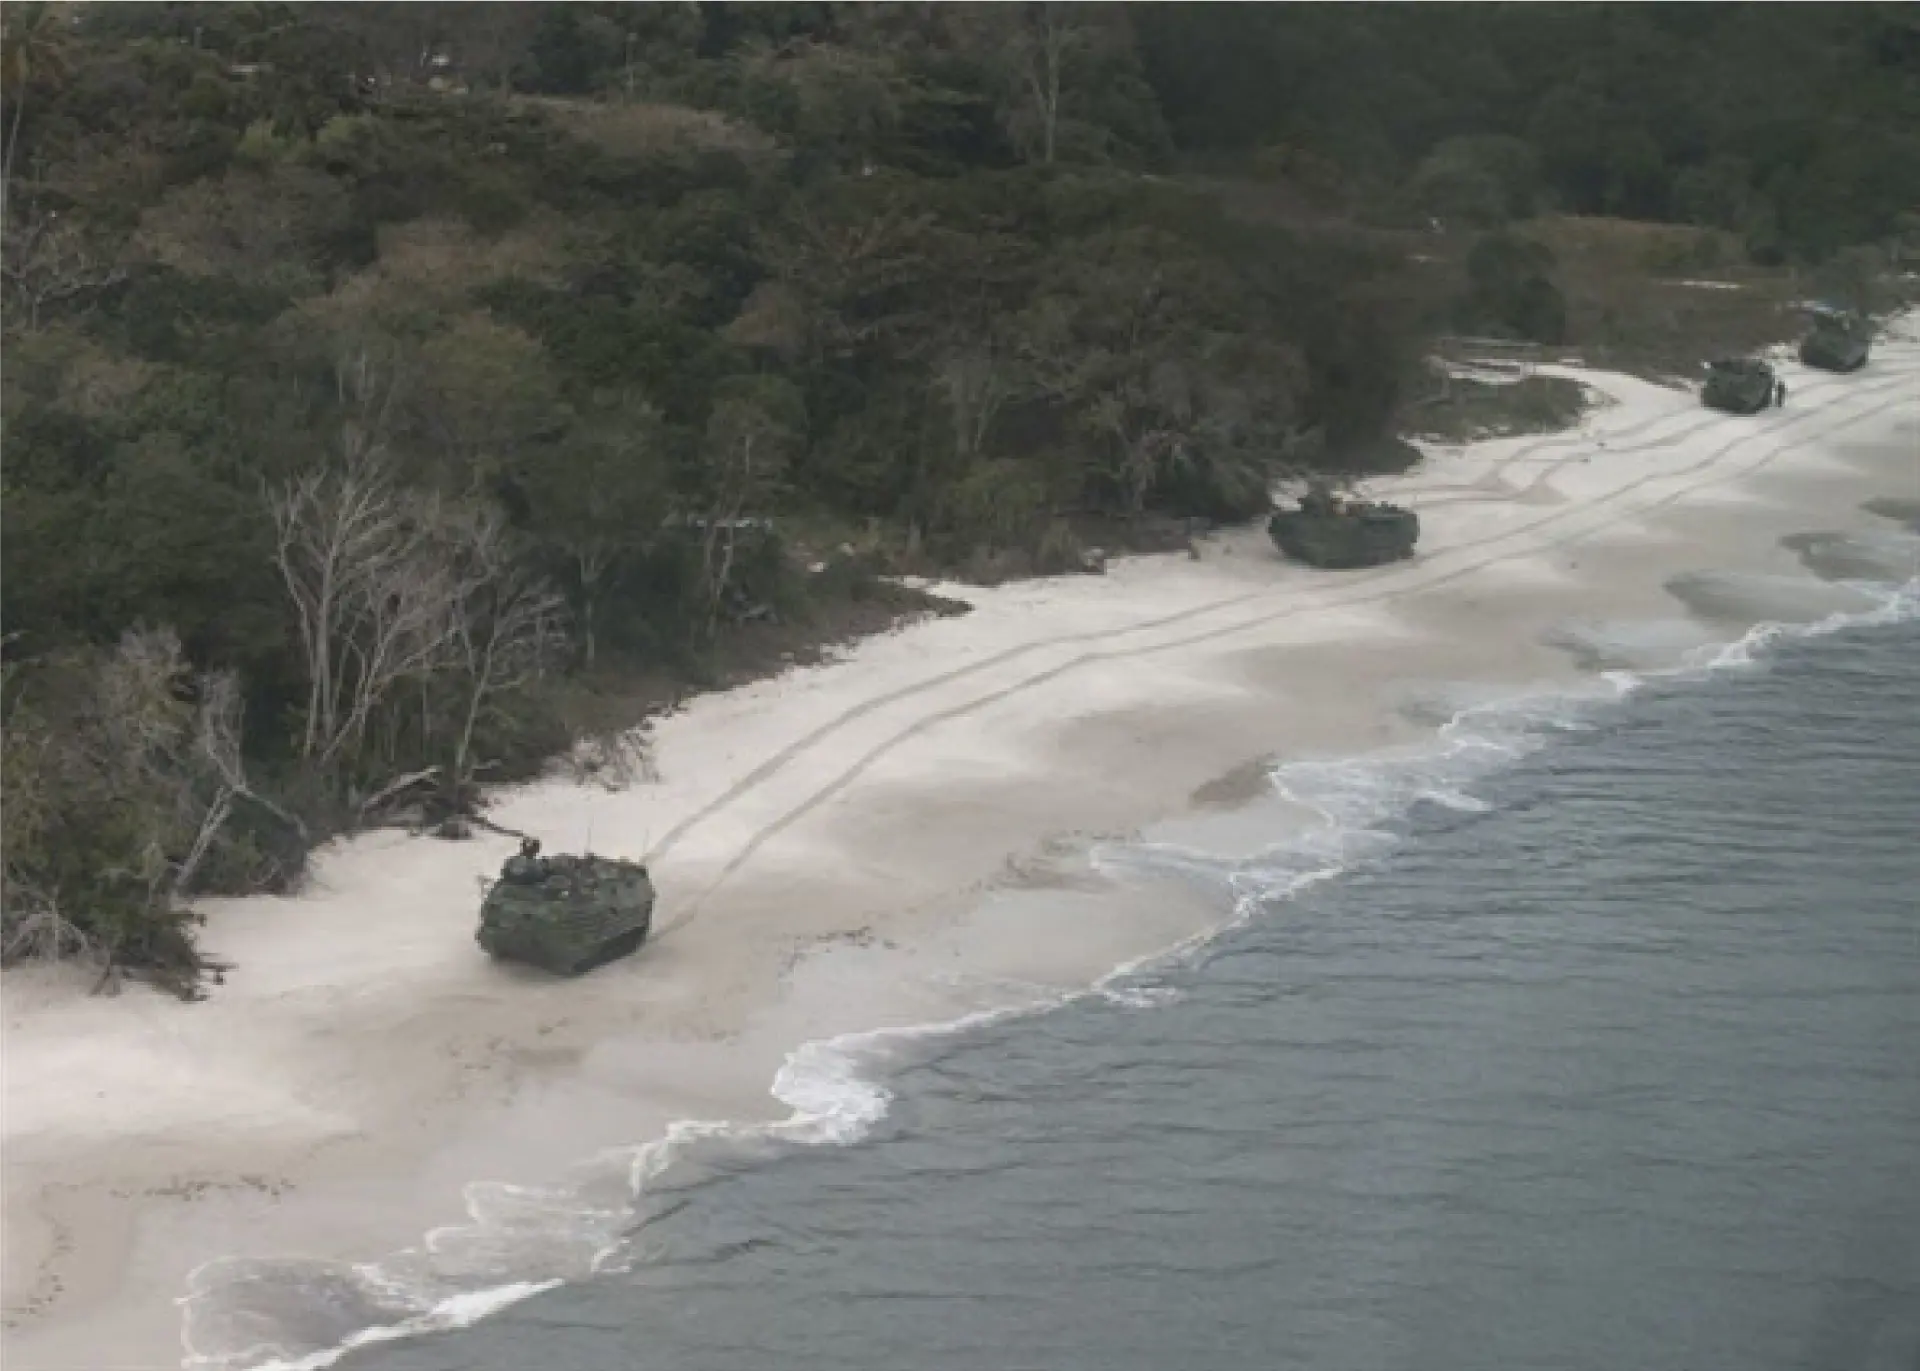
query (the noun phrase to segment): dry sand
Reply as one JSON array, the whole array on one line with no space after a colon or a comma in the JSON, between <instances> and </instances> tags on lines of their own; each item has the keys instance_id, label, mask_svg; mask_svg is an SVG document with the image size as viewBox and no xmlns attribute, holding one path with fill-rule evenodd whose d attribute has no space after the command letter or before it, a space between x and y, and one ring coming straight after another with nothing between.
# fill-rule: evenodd
<instances>
[{"instance_id":1,"label":"dry sand","mask_svg":"<svg viewBox=\"0 0 1920 1371\"><path fill-rule=\"evenodd\" d=\"M1741 419L1709 413L1690 395L1624 377L1552 368L1591 386L1602 401L1573 432L1447 448L1376 493L1410 500L1424 520L1420 555L1394 567L1334 575L1282 564L1257 528L1210 539L1201 556L1122 559L1104 576L943 590L976 608L862 644L840 661L694 702L656 729L657 779L616 792L554 780L500 794L493 816L548 843L650 860L662 895L654 938L638 957L564 983L492 965L472 942L479 884L511 850L504 838L452 843L381 833L324 851L305 896L210 903L206 942L237 967L206 1003L187 1006L140 989L95 999L72 974L32 969L4 979L6 1371L178 1367L188 1273L222 1255L376 1259L465 1216L465 1185L479 1177L536 1185L598 1150L656 1138L677 1118L770 1118L787 1113L767 1087L795 1044L835 1033L940 1020L1090 983L1114 966L1202 931L1220 907L1179 886L1107 886L1083 859L1088 841L1264 798L1262 759L1357 753L1432 732L1433 693L1567 680L1634 654L1671 657L1700 634L1837 607L1846 592L1812 577L1783 535L1894 528L1859 509L1865 499L1920 497L1920 340L1910 327L1850 378L1787 368L1788 407ZM527 1276L576 1274L577 1256L548 1254Z\"/></svg>"}]
</instances>

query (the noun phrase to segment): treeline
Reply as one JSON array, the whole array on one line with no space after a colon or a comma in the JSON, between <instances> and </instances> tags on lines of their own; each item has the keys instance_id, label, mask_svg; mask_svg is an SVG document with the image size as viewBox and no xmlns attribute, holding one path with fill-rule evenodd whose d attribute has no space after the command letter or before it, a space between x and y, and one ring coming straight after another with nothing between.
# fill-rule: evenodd
<instances>
[{"instance_id":1,"label":"treeline","mask_svg":"<svg viewBox=\"0 0 1920 1371\"><path fill-rule=\"evenodd\" d=\"M1144 6L1138 11L1143 63L1180 147L1264 154L1341 183L1385 213L1491 223L1543 210L1686 223L1734 231L1761 262L1818 261L1841 249L1920 229L1920 13L1904 4L1439 4L1411 5L1243 5L1196 11L1182 6Z\"/></svg>"},{"instance_id":2,"label":"treeline","mask_svg":"<svg viewBox=\"0 0 1920 1371\"><path fill-rule=\"evenodd\" d=\"M8 5L1 77L5 204L1 615L5 624L5 959L77 950L195 975L184 897L293 880L313 840L397 810L466 811L478 779L517 775L567 742L567 682L645 670L697 680L729 640L887 590L873 570L1057 571L1155 519L1257 514L1280 464L1394 461L1393 421L1439 306L1408 272L1395 230L1436 217L1494 226L1544 207L1689 217L1739 228L1756 253L1812 254L1893 231L1913 203L1912 22L1900 7L1178 7L1078 5ZM1546 311L1523 252L1485 251L1479 289ZM1220 170L1284 191L1299 213L1230 213Z\"/></svg>"}]
</instances>

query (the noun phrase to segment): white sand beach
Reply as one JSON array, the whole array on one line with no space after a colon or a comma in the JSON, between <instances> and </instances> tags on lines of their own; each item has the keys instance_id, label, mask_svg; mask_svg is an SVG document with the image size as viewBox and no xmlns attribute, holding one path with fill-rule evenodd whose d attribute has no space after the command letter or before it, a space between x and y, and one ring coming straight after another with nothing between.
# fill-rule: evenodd
<instances>
[{"instance_id":1,"label":"white sand beach","mask_svg":"<svg viewBox=\"0 0 1920 1371\"><path fill-rule=\"evenodd\" d=\"M1808 619L1857 603L1783 536L1860 533L1860 540L1812 544L1833 566L1854 567L1897 527L1859 508L1872 497L1920 498L1920 329L1904 320L1857 375L1827 376L1784 361L1787 405L1745 418L1706 411L1694 394L1608 373L1542 368L1586 383L1599 401L1575 430L1441 449L1404 477L1368 482L1369 493L1409 502L1424 524L1418 556L1389 568L1329 574L1282 562L1259 527L1210 537L1199 555L1118 559L1105 574L978 588L940 586L975 608L865 642L832 663L691 702L654 729L655 778L617 791L555 780L500 793L491 817L561 850L648 858L660 893L653 939L634 957L568 983L494 965L473 942L479 887L513 847L492 834L462 844L381 832L321 852L305 894L210 903L205 941L234 968L203 1004L184 1004L142 988L94 998L79 974L35 967L4 976L6 1371L114 1371L182 1365L182 1299L203 1264L227 1256L372 1262L467 1218L472 1181L543 1185L598 1151L649 1142L677 1119L776 1119L789 1109L768 1087L796 1045L831 1035L947 1019L1080 987L1218 921L1219 907L1174 884L1106 889L1084 858L1086 844L1258 796L1268 760L1359 752L1405 742L1436 726L1405 707L1410 692L1566 682L1771 618ZM581 1275L590 1252L486 1256L494 1283Z\"/></svg>"}]
</instances>

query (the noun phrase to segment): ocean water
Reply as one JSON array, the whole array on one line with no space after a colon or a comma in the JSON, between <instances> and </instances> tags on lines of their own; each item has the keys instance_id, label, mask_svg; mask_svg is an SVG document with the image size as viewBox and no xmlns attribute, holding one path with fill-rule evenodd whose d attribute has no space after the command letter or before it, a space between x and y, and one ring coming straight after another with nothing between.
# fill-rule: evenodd
<instances>
[{"instance_id":1,"label":"ocean water","mask_svg":"<svg viewBox=\"0 0 1920 1371\"><path fill-rule=\"evenodd\" d=\"M543 1190L480 1181L467 1190L471 1222L433 1232L419 1247L359 1266L299 1258L210 1262L181 1301L193 1371L653 1371L748 1371L752 1368L1274 1368L1687 1367L1691 1371L1920 1370L1920 576L1919 525L1901 531L1788 539L1807 565L1878 608L1755 630L1730 646L1683 622L1570 624L1563 645L1590 670L1590 689L1522 699L1438 681L1408 697L1412 716L1445 723L1433 743L1370 757L1286 764L1271 776L1275 792L1324 816L1320 826L1277 825L1269 849L1236 859L1144 841L1095 852L1110 875L1182 879L1219 901L1219 931L1067 1000L941 1025L806 1044L772 1085L793 1116L774 1125L680 1124L667 1138L593 1158Z\"/></svg>"},{"instance_id":2,"label":"ocean water","mask_svg":"<svg viewBox=\"0 0 1920 1371\"><path fill-rule=\"evenodd\" d=\"M1217 892L1231 923L1216 937L1068 1003L950 1031L821 1045L794 1060L779 1088L800 1113L787 1132L690 1134L635 1161L641 1199L601 1241L601 1275L531 1296L521 1285L441 1305L412 1326L464 1322L490 1305L519 1301L470 1326L361 1347L337 1363L364 1371L984 1371L1683 1369L1691 1371L1920 1371L1920 632L1910 588L1900 610L1812 633L1756 634L1700 671L1601 678L1594 696L1473 707L1420 754L1280 770L1275 786L1329 815L1318 834L1233 863L1160 846L1114 850L1105 863L1174 871Z\"/></svg>"}]
</instances>

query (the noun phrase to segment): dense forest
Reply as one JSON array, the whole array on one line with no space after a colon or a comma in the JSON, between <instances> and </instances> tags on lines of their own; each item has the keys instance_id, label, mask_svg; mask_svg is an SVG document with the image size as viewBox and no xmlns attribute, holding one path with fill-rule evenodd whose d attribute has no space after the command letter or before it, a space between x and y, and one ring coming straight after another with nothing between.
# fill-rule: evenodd
<instances>
[{"instance_id":1,"label":"dense forest","mask_svg":"<svg viewBox=\"0 0 1920 1371\"><path fill-rule=\"evenodd\" d=\"M922 570L983 576L1080 569L1090 541L1134 546L1170 521L1254 516L1282 468L1404 464L1394 429L1430 334L1462 309L1412 266L1422 234L1476 233L1467 298L1490 325L1558 342L1566 327L1538 246L1512 227L1545 210L1709 225L1758 263L1814 263L1913 231L1920 208L1920 17L1904 5L1783 5L7 4L0 81L4 195L4 920L0 960L82 952L195 980L187 895L289 883L315 841L399 813L470 813L478 781L522 775L579 731L581 694L645 677L699 684L766 626L874 623L922 603L879 572Z\"/></svg>"}]
</instances>

